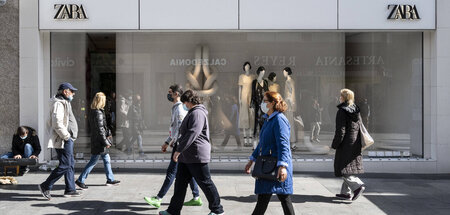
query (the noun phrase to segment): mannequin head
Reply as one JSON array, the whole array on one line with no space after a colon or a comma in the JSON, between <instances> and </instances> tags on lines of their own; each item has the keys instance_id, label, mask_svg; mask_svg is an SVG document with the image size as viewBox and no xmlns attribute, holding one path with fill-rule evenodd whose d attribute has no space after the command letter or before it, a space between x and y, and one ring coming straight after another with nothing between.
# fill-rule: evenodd
<instances>
[{"instance_id":1,"label":"mannequin head","mask_svg":"<svg viewBox=\"0 0 450 215\"><path fill-rule=\"evenodd\" d=\"M283 69L283 73L284 77L288 78L288 77L292 75L292 71L290 67L286 67Z\"/></svg>"},{"instance_id":2,"label":"mannequin head","mask_svg":"<svg viewBox=\"0 0 450 215\"><path fill-rule=\"evenodd\" d=\"M260 68L259 66L256 72L256 73L258 76L258 78L262 78L264 76L265 72L265 68L262 66L260 66Z\"/></svg>"},{"instance_id":3,"label":"mannequin head","mask_svg":"<svg viewBox=\"0 0 450 215\"><path fill-rule=\"evenodd\" d=\"M243 66L243 70L247 73L251 70L251 66L250 61L249 63L248 61L244 63Z\"/></svg>"},{"instance_id":4,"label":"mannequin head","mask_svg":"<svg viewBox=\"0 0 450 215\"><path fill-rule=\"evenodd\" d=\"M272 72L271 72L268 77L268 79L272 82L276 82L276 73Z\"/></svg>"}]
</instances>

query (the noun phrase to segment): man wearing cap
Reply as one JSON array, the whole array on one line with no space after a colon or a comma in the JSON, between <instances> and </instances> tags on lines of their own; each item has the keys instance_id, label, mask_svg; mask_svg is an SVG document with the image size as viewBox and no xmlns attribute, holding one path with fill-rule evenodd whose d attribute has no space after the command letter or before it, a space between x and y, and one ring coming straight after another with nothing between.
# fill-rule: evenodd
<instances>
[{"instance_id":1,"label":"man wearing cap","mask_svg":"<svg viewBox=\"0 0 450 215\"><path fill-rule=\"evenodd\" d=\"M73 87L70 83L62 83L59 87L56 95L50 100L50 115L47 122L47 126L49 137L48 148L53 148L56 150L59 163L58 167L52 171L47 180L38 186L43 196L49 200L51 199L50 192L54 183L64 176L65 182L65 188L64 197L73 197L80 196L80 193L76 191L74 179L74 167L75 161L73 155L73 145L78 133L78 128L76 120L73 114L70 102L72 101L77 89Z\"/></svg>"}]
</instances>

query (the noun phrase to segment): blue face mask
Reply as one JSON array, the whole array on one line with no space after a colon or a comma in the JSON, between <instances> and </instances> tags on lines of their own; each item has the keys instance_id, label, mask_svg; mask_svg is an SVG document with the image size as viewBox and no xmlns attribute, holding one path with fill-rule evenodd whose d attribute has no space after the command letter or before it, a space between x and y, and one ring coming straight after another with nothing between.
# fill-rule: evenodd
<instances>
[{"instance_id":1,"label":"blue face mask","mask_svg":"<svg viewBox=\"0 0 450 215\"><path fill-rule=\"evenodd\" d=\"M185 111L189 111L189 108L184 104L183 103L183 108Z\"/></svg>"},{"instance_id":2,"label":"blue face mask","mask_svg":"<svg viewBox=\"0 0 450 215\"><path fill-rule=\"evenodd\" d=\"M73 95L72 95L67 98L70 103L73 99Z\"/></svg>"},{"instance_id":3,"label":"blue face mask","mask_svg":"<svg viewBox=\"0 0 450 215\"><path fill-rule=\"evenodd\" d=\"M20 136L21 139L23 140L27 138L27 136L22 136L24 137Z\"/></svg>"}]
</instances>

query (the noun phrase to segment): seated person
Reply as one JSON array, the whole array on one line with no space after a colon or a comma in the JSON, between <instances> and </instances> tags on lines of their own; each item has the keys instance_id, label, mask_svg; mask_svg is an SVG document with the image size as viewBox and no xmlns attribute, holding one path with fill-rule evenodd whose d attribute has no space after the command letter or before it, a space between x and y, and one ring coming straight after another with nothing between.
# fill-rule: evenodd
<instances>
[{"instance_id":1,"label":"seated person","mask_svg":"<svg viewBox=\"0 0 450 215\"><path fill-rule=\"evenodd\" d=\"M4 153L0 158L3 159L12 158L19 159L24 158L37 159L39 154L40 154L41 150L40 142L35 130L33 128L25 126L20 126L22 127L18 127L16 134L13 135L12 146L12 152Z\"/></svg>"}]
</instances>

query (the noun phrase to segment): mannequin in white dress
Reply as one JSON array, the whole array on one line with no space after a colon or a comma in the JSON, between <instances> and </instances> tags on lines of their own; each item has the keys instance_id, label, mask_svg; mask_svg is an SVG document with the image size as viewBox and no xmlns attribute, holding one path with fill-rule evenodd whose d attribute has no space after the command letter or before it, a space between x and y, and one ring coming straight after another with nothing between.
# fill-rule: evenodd
<instances>
[{"instance_id":1,"label":"mannequin in white dress","mask_svg":"<svg viewBox=\"0 0 450 215\"><path fill-rule=\"evenodd\" d=\"M276 73L272 72L271 72L268 77L269 91L275 92L279 93L280 91L280 86L277 82L276 84L277 76L276 78Z\"/></svg>"},{"instance_id":2,"label":"mannequin in white dress","mask_svg":"<svg viewBox=\"0 0 450 215\"><path fill-rule=\"evenodd\" d=\"M295 87L295 83L291 76L292 72L291 68L287 67L283 69L283 74L286 79L284 97L286 102L288 106L288 108L285 114L290 124L291 128L291 137L290 135L291 148L295 149L296 147L295 143L297 142L297 134L295 126L294 117L294 112L295 114L297 108L296 99Z\"/></svg>"},{"instance_id":3,"label":"mannequin in white dress","mask_svg":"<svg viewBox=\"0 0 450 215\"><path fill-rule=\"evenodd\" d=\"M239 84L238 82L239 88L239 129L243 129L244 141L244 146L249 146L252 141L252 133L251 129L252 125L252 115L253 111L250 107L251 97L252 90L251 89L252 83L254 76L250 74L251 65L248 61L243 64L243 69L245 73L239 76Z\"/></svg>"}]
</instances>

